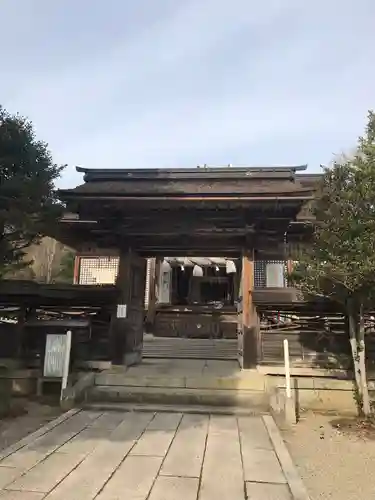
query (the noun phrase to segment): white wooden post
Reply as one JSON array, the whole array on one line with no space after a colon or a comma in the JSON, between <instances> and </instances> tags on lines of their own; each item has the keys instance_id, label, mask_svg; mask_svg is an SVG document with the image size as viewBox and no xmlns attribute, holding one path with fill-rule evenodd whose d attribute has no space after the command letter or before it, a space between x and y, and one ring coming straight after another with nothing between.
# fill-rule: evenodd
<instances>
[{"instance_id":1,"label":"white wooden post","mask_svg":"<svg viewBox=\"0 0 375 500\"><path fill-rule=\"evenodd\" d=\"M170 304L171 300L171 287L172 273L172 269L169 263L165 259L161 264L160 274L159 281L160 279L159 286L159 292L158 303L163 304Z\"/></svg>"},{"instance_id":2,"label":"white wooden post","mask_svg":"<svg viewBox=\"0 0 375 500\"><path fill-rule=\"evenodd\" d=\"M291 387L290 370L289 349L288 340L284 338L284 360L285 370L286 390L286 394L287 398L291 398Z\"/></svg>"},{"instance_id":3,"label":"white wooden post","mask_svg":"<svg viewBox=\"0 0 375 500\"><path fill-rule=\"evenodd\" d=\"M62 381L60 399L61 401L63 397L63 393L67 386L68 381L69 369L70 362L71 344L72 333L69 329L66 334L66 339L65 352L63 370Z\"/></svg>"}]
</instances>

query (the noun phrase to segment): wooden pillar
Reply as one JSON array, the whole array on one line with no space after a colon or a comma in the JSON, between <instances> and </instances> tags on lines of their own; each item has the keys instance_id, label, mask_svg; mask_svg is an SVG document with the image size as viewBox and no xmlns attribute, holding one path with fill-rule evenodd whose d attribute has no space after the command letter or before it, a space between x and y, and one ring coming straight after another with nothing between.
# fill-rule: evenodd
<instances>
[{"instance_id":1,"label":"wooden pillar","mask_svg":"<svg viewBox=\"0 0 375 500\"><path fill-rule=\"evenodd\" d=\"M241 317L238 322L242 322L241 329L242 339L238 339L241 343L242 353L240 360L243 369L256 367L258 360L259 326L258 315L253 301L254 279L254 254L253 250L247 250L243 252L242 263L241 285L242 305Z\"/></svg>"},{"instance_id":2,"label":"wooden pillar","mask_svg":"<svg viewBox=\"0 0 375 500\"><path fill-rule=\"evenodd\" d=\"M250 327L252 323L254 314L252 298L252 293L254 286L254 262L252 252L245 252L242 259L242 270L243 310L243 324L248 327Z\"/></svg>"},{"instance_id":3,"label":"wooden pillar","mask_svg":"<svg viewBox=\"0 0 375 500\"><path fill-rule=\"evenodd\" d=\"M146 268L146 259L140 257L129 249L120 250L117 280L116 285L118 289L118 303L113 314L111 325L111 356L113 364L124 364L128 366L140 363L142 358L143 338L144 308Z\"/></svg>"},{"instance_id":4,"label":"wooden pillar","mask_svg":"<svg viewBox=\"0 0 375 500\"><path fill-rule=\"evenodd\" d=\"M74 259L74 263L73 280L73 284L79 284L79 280L80 276L79 277L80 271L80 256L78 255L76 255Z\"/></svg>"},{"instance_id":5,"label":"wooden pillar","mask_svg":"<svg viewBox=\"0 0 375 500\"><path fill-rule=\"evenodd\" d=\"M26 307L22 303L19 310L17 315L16 334L16 357L18 360L22 360L24 351L25 335L25 329L26 311L27 311Z\"/></svg>"}]
</instances>

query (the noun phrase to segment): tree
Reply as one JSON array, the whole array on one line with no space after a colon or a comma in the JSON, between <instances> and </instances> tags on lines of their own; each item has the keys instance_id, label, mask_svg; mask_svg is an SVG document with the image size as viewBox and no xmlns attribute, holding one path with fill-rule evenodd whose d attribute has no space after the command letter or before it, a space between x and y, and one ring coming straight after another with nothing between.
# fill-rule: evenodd
<instances>
[{"instance_id":1,"label":"tree","mask_svg":"<svg viewBox=\"0 0 375 500\"><path fill-rule=\"evenodd\" d=\"M59 247L63 247L55 239L46 237L42 240L39 245L35 246L35 255L32 266L35 274L35 280L41 283L45 283L47 284L52 282L54 276L54 272L57 266L56 261L58 257L62 258L57 251Z\"/></svg>"},{"instance_id":2,"label":"tree","mask_svg":"<svg viewBox=\"0 0 375 500\"><path fill-rule=\"evenodd\" d=\"M358 404L360 412L366 416L370 414L370 403L367 385L365 361L365 312L374 304L375 279L375 113L369 112L367 125L364 136L360 138L354 156L341 162L334 162L331 168L325 168L313 209L316 220L312 244L304 249L298 257L298 262L290 278L307 295L319 295L337 303L345 310L348 318L349 333L354 369Z\"/></svg>"},{"instance_id":3,"label":"tree","mask_svg":"<svg viewBox=\"0 0 375 500\"><path fill-rule=\"evenodd\" d=\"M28 247L39 240L58 219L62 208L58 201L54 187L54 183L64 167L53 163L51 154L46 144L36 139L32 123L27 119L19 115L12 115L0 106L0 278L9 272L28 264L23 258Z\"/></svg>"},{"instance_id":4,"label":"tree","mask_svg":"<svg viewBox=\"0 0 375 500\"><path fill-rule=\"evenodd\" d=\"M72 284L74 279L75 254L72 250L67 250L63 255L61 259L59 269L56 275L56 282L60 282Z\"/></svg>"}]
</instances>

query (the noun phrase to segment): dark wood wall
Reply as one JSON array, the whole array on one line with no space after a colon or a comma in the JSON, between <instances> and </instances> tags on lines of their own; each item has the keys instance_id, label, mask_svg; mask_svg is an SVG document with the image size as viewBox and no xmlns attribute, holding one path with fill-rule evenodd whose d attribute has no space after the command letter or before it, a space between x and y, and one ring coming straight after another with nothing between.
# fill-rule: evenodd
<instances>
[{"instance_id":1,"label":"dark wood wall","mask_svg":"<svg viewBox=\"0 0 375 500\"><path fill-rule=\"evenodd\" d=\"M15 358L17 355L17 325L9 323L0 323L0 358Z\"/></svg>"},{"instance_id":2,"label":"dark wood wall","mask_svg":"<svg viewBox=\"0 0 375 500\"><path fill-rule=\"evenodd\" d=\"M109 321L105 322L99 321L92 319L89 326L67 328L66 323L62 320L60 326L56 325L52 326L48 321L35 321L23 327L22 337L20 347L18 341L18 325L14 324L0 323L0 358L7 359L13 359L17 358L27 367L42 367L44 356L46 338L47 334L53 333L60 334L66 333L67 329L72 329L72 359L78 361L99 361L110 360L109 329Z\"/></svg>"},{"instance_id":3,"label":"dark wood wall","mask_svg":"<svg viewBox=\"0 0 375 500\"><path fill-rule=\"evenodd\" d=\"M109 326L112 312L117 302L117 288L112 286L54 285L41 285L32 282L0 281L0 358L17 358L26 366L42 366L46 339L46 335L50 333L65 333L69 328L73 334L72 352L73 358L84 360L109 360Z\"/></svg>"},{"instance_id":4,"label":"dark wood wall","mask_svg":"<svg viewBox=\"0 0 375 500\"><path fill-rule=\"evenodd\" d=\"M237 313L235 307L225 307L221 309L215 309L210 307L200 306L191 307L183 306L165 306L156 309L155 319L153 327L153 334L158 337L179 337L202 338L231 338L235 339L237 336Z\"/></svg>"},{"instance_id":5,"label":"dark wood wall","mask_svg":"<svg viewBox=\"0 0 375 500\"><path fill-rule=\"evenodd\" d=\"M259 311L260 319L260 364L269 365L282 365L284 356L283 345L284 338L288 340L291 363L295 366L308 366L320 368L338 368L349 369L352 365L348 331L346 317L342 314L326 312L322 313L312 312L296 312L292 314L288 311L275 309ZM375 333L374 322L369 314L366 320L366 358L369 365L375 365Z\"/></svg>"},{"instance_id":6,"label":"dark wood wall","mask_svg":"<svg viewBox=\"0 0 375 500\"><path fill-rule=\"evenodd\" d=\"M336 367L351 368L351 360L346 319L343 313L327 308L322 304L299 304L288 299L290 303L277 307L272 305L254 292L260 328L257 337L257 345L252 347L257 351L257 363L265 365L283 365L283 339L288 339L291 359L293 366L309 366L323 368ZM65 290L63 304L59 306L51 305L38 309L32 308L32 314L26 315L20 323L11 323L0 320L0 358L19 358L27 366L42 366L47 333L59 333L67 330L64 320L75 318L85 319L87 326L79 326L72 328L73 336L73 359L79 361L110 361L110 330L111 314L116 300L114 287L95 292L95 296L89 291L89 296L81 298L82 306L78 305L78 295L72 295ZM158 336L209 338L237 338L237 314L235 308L225 307L216 310L211 307L199 306L186 307L158 306L156 313L153 333ZM375 312L366 316L366 359L372 368L375 363ZM14 306L3 308L0 317L18 318L24 307L23 303L18 309ZM79 287L79 297L85 292L84 287ZM82 304L86 301L92 304L89 306ZM55 320L56 325L51 324L50 320Z\"/></svg>"},{"instance_id":7,"label":"dark wood wall","mask_svg":"<svg viewBox=\"0 0 375 500\"><path fill-rule=\"evenodd\" d=\"M288 339L291 362L293 366L325 368L351 368L351 357L345 318L339 315L332 315L325 320L321 317L302 314L289 323L276 323L277 311L267 311L268 314L260 313L261 321L258 350L258 364L279 366L283 365L283 340ZM237 338L236 314L224 312L216 315L193 312L157 311L154 333L158 336L202 338ZM110 361L109 321L91 318L90 327L72 328L73 334L72 357L74 361ZM21 359L25 366L42 366L46 336L49 333L63 333L67 327L52 327L41 321L25 325L22 340ZM17 340L17 324L0 323L0 358L15 358L19 355ZM369 366L375 366L375 333L370 321L366 337L366 356Z\"/></svg>"}]
</instances>

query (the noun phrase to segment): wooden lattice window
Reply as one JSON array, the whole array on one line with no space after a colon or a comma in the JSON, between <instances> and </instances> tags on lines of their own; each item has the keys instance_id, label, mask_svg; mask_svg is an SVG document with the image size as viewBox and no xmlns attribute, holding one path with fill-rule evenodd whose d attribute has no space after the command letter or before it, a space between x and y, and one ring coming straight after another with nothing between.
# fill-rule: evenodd
<instances>
[{"instance_id":1,"label":"wooden lattice window","mask_svg":"<svg viewBox=\"0 0 375 500\"><path fill-rule=\"evenodd\" d=\"M255 260L254 265L254 288L262 288L266 287L266 262L268 261L259 260Z\"/></svg>"},{"instance_id":2,"label":"wooden lattice window","mask_svg":"<svg viewBox=\"0 0 375 500\"><path fill-rule=\"evenodd\" d=\"M117 276L118 268L118 257L80 257L79 274L79 278L78 283L84 285L109 284L114 284Z\"/></svg>"},{"instance_id":3,"label":"wooden lattice window","mask_svg":"<svg viewBox=\"0 0 375 500\"><path fill-rule=\"evenodd\" d=\"M286 269L286 265L285 261L281 260L256 260L254 263L254 288L263 288L267 287L267 264L280 264L282 267L284 275L283 277L285 286L287 286L285 278Z\"/></svg>"}]
</instances>

